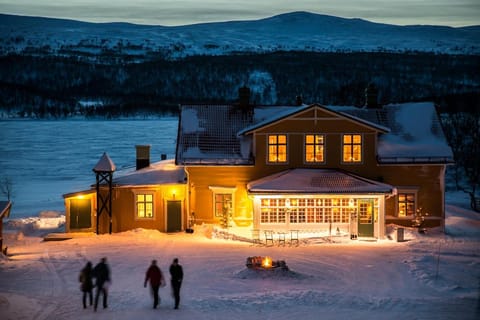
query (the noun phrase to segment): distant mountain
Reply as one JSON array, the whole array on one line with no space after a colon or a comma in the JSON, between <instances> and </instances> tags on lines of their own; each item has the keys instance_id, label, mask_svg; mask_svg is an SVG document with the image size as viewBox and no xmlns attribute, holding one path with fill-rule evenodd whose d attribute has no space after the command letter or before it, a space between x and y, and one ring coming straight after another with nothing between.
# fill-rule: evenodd
<instances>
[{"instance_id":1,"label":"distant mountain","mask_svg":"<svg viewBox=\"0 0 480 320\"><path fill-rule=\"evenodd\" d=\"M435 53L480 55L480 26L462 27L430 26L424 25L402 26L374 23L360 19L348 19L305 12L293 12L258 20L209 23L170 27L162 26L137 25L126 23L90 23L71 20L21 16L0 14L0 56L12 53L39 54L48 54L89 57L93 59L103 55L127 56L133 59L143 60L154 57L177 58L195 55L218 55L238 53L261 53L281 51L340 52L431 52Z\"/></svg>"}]
</instances>

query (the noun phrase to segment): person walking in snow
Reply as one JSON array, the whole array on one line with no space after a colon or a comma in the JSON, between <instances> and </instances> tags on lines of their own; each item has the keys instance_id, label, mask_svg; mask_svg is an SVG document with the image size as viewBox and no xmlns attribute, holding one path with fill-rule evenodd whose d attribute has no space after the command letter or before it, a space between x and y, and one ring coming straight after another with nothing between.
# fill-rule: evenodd
<instances>
[{"instance_id":1,"label":"person walking in snow","mask_svg":"<svg viewBox=\"0 0 480 320\"><path fill-rule=\"evenodd\" d=\"M93 302L93 292L92 271L92 264L89 260L84 268L81 271L79 277L79 281L81 284L81 291L83 292L83 296L82 300L84 309L87 308L87 294L89 298L89 305L92 306Z\"/></svg>"},{"instance_id":2,"label":"person walking in snow","mask_svg":"<svg viewBox=\"0 0 480 320\"><path fill-rule=\"evenodd\" d=\"M150 285L153 296L154 301L153 304L153 308L156 309L160 301L159 293L159 289L162 284L164 281L163 275L160 269L157 265L157 261L156 260L152 260L151 264L147 270L146 273L144 283L144 287L147 287L147 282L150 282Z\"/></svg>"},{"instance_id":3,"label":"person walking in snow","mask_svg":"<svg viewBox=\"0 0 480 320\"><path fill-rule=\"evenodd\" d=\"M173 292L173 294L175 302L175 309L178 309L180 300L180 289L182 284L183 278L183 270L182 266L178 263L178 258L175 258L172 263L169 269L171 277L171 284Z\"/></svg>"},{"instance_id":4,"label":"person walking in snow","mask_svg":"<svg viewBox=\"0 0 480 320\"><path fill-rule=\"evenodd\" d=\"M94 311L98 310L97 309L100 294L103 294L103 309L108 307L107 303L108 295L108 286L111 280L110 277L110 269L107 263L107 259L104 257L95 267L93 270L93 276L96 280L95 284L96 288L95 300L94 307Z\"/></svg>"}]
</instances>

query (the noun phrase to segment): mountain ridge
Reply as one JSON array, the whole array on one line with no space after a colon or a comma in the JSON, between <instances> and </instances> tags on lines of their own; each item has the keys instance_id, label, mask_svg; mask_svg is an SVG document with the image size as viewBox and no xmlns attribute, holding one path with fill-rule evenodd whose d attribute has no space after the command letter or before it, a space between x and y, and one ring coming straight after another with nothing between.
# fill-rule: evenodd
<instances>
[{"instance_id":1,"label":"mountain ridge","mask_svg":"<svg viewBox=\"0 0 480 320\"><path fill-rule=\"evenodd\" d=\"M42 48L42 53L69 55L82 54L94 56L107 51L122 55L129 55L141 59L153 54L172 59L196 55L220 55L236 53L259 53L281 51L346 52L428 52L444 54L465 54L476 55L480 54L480 26L455 27L432 25L412 25L402 26L372 22L358 18L344 18L302 11L297 11L255 20L247 20L201 23L178 26L144 25L122 22L95 23L75 20L0 14L0 54L27 53Z\"/></svg>"}]
</instances>

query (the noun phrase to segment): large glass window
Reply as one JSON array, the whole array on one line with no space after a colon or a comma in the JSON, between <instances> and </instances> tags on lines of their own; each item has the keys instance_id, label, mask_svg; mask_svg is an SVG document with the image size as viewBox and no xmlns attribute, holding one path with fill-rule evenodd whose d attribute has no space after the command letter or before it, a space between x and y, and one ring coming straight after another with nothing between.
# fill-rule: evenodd
<instances>
[{"instance_id":1,"label":"large glass window","mask_svg":"<svg viewBox=\"0 0 480 320\"><path fill-rule=\"evenodd\" d=\"M285 199L267 199L261 199L261 223L286 223L286 216Z\"/></svg>"},{"instance_id":2,"label":"large glass window","mask_svg":"<svg viewBox=\"0 0 480 320\"><path fill-rule=\"evenodd\" d=\"M280 223L299 224L338 223L349 223L351 214L357 206L357 200L349 198L282 198L278 199L274 198L261 198L261 223L267 224L270 223ZM378 201L375 201L375 207L378 208Z\"/></svg>"},{"instance_id":3,"label":"large glass window","mask_svg":"<svg viewBox=\"0 0 480 320\"><path fill-rule=\"evenodd\" d=\"M305 137L305 160L307 163L324 162L324 135L316 134L306 134Z\"/></svg>"},{"instance_id":4,"label":"large glass window","mask_svg":"<svg viewBox=\"0 0 480 320\"><path fill-rule=\"evenodd\" d=\"M415 193L399 193L398 196L398 217L412 217L415 213Z\"/></svg>"},{"instance_id":5,"label":"large glass window","mask_svg":"<svg viewBox=\"0 0 480 320\"><path fill-rule=\"evenodd\" d=\"M282 134L272 134L268 136L268 162L273 163L282 163L287 162L287 139L286 135Z\"/></svg>"},{"instance_id":6,"label":"large glass window","mask_svg":"<svg viewBox=\"0 0 480 320\"><path fill-rule=\"evenodd\" d=\"M359 134L343 134L343 163L354 163L362 161L362 136Z\"/></svg>"},{"instance_id":7,"label":"large glass window","mask_svg":"<svg viewBox=\"0 0 480 320\"><path fill-rule=\"evenodd\" d=\"M136 217L139 218L153 218L154 214L154 198L152 193L137 193L136 195L135 193L135 197L136 203L135 201Z\"/></svg>"}]
</instances>

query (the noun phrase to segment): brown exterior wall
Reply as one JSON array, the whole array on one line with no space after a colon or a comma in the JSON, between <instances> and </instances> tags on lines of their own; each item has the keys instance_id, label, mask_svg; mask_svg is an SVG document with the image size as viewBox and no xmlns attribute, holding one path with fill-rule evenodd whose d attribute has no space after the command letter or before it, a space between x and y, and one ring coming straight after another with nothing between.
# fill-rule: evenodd
<instances>
[{"instance_id":1,"label":"brown exterior wall","mask_svg":"<svg viewBox=\"0 0 480 320\"><path fill-rule=\"evenodd\" d=\"M236 188L234 215L238 219L249 219L253 213L253 202L247 195L246 186L248 182L285 170L293 168L324 168L345 170L366 178L386 183L398 188L407 187L417 189L416 206L429 214L427 224L433 226L442 225L444 216L444 189L443 184L445 165L378 165L376 158L377 138L378 133L375 129L329 113L318 110L310 110L296 116L262 128L254 132L254 145L255 165L250 167L220 167L216 166L202 167L188 167L190 185L191 209L195 214L197 223L218 223L218 219L214 217L213 191L208 188L212 186ZM320 164L304 164L304 133L325 134L325 162ZM342 163L342 137L344 133L363 134L363 151L361 163L349 164ZM267 134L287 134L288 160L286 164L273 164L267 163ZM386 223L395 223L407 226L411 226L411 218L396 218L397 204L397 195L387 199L385 203Z\"/></svg>"}]
</instances>

